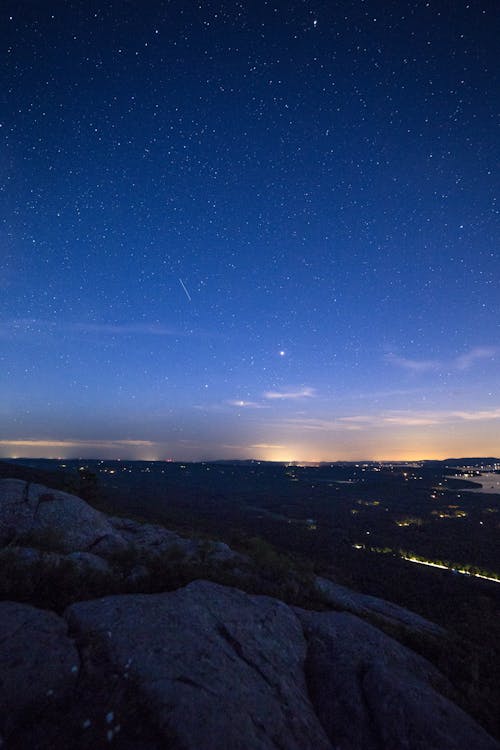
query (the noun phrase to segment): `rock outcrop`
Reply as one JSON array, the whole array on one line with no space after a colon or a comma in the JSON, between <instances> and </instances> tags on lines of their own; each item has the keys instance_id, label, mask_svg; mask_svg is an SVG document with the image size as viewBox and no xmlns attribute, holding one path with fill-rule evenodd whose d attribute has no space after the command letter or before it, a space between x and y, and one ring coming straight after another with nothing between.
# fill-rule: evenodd
<instances>
[{"instance_id":1,"label":"rock outcrop","mask_svg":"<svg viewBox=\"0 0 500 750\"><path fill-rule=\"evenodd\" d=\"M413 750L461 750L467 748L487 748L493 750L497 745L486 733L446 696L453 692L450 684L433 665L371 625L348 613L334 612L313 612L296 610L308 642L306 673L311 699L321 722L334 746L347 749L380 750L384 748L407 748Z\"/></svg>"},{"instance_id":2,"label":"rock outcrop","mask_svg":"<svg viewBox=\"0 0 500 750\"><path fill-rule=\"evenodd\" d=\"M499 745L455 703L455 689L435 666L380 629L426 639L445 648L447 632L415 614L377 598L360 595L325 579L317 579L318 607L331 605L331 611L313 611L290 606L276 598L248 593L202 579L163 593L134 593L107 595L110 591L140 591L141 582L151 583L150 572L156 564L163 573L171 563L192 570L237 568L250 562L224 544L186 539L160 526L104 516L76 497L16 480L0 480L0 570L4 596L36 597L41 589L45 591L44 607L58 587L65 589L63 600L72 602L61 616L61 598L57 598L59 615L21 602L0 602L0 743L13 750L30 747L40 750L92 750L110 745L123 750L277 750L500 750ZM86 581L95 579L106 595L81 601ZM56 550L47 549L50 538L57 540Z\"/></svg>"},{"instance_id":3,"label":"rock outcrop","mask_svg":"<svg viewBox=\"0 0 500 750\"><path fill-rule=\"evenodd\" d=\"M417 614L395 604L370 595L357 593L348 588L321 577L316 577L315 582L317 590L322 596L325 602L333 608L350 612L363 618L374 619L389 626L393 626L436 637L444 637L446 633L444 629Z\"/></svg>"},{"instance_id":4,"label":"rock outcrop","mask_svg":"<svg viewBox=\"0 0 500 750\"><path fill-rule=\"evenodd\" d=\"M275 750L277 745L291 750L326 749L330 744L309 700L303 667L306 655L306 643L300 623L291 609L278 600L249 596L237 590L199 581L173 593L153 595L118 596L72 605L66 612L71 631L82 649L90 641L99 645L99 663L86 663L86 669L117 673L134 686L136 702L149 706L151 721L158 728L160 742L171 741L172 747L196 750L225 747ZM112 707L118 721L127 713L127 705Z\"/></svg>"},{"instance_id":5,"label":"rock outcrop","mask_svg":"<svg viewBox=\"0 0 500 750\"><path fill-rule=\"evenodd\" d=\"M70 605L64 616L81 659L81 665L62 618L21 605L7 604L8 617L2 667L15 642L7 679L0 682L0 705L11 709L4 731L12 747L34 746L55 750L76 742L79 748L103 747L112 740L114 747L183 750L255 749L382 750L498 750L498 744L446 696L452 690L446 679L428 662L356 616L346 613L304 611L269 597L248 595L238 590L198 580L177 591L163 594L114 596ZM65 714L42 714L52 693L67 697ZM30 651L39 628L45 634L35 651ZM80 684L72 689L72 681L78 672ZM25 680L33 687L23 693Z\"/></svg>"},{"instance_id":6,"label":"rock outcrop","mask_svg":"<svg viewBox=\"0 0 500 750\"><path fill-rule=\"evenodd\" d=\"M74 495L48 488L42 485L29 483L16 479L0 479L0 546L27 538L44 544L50 539L51 543L61 551L67 552L82 551L104 554L126 547L125 542L115 531L105 516Z\"/></svg>"},{"instance_id":7,"label":"rock outcrop","mask_svg":"<svg viewBox=\"0 0 500 750\"><path fill-rule=\"evenodd\" d=\"M2 549L7 550L10 564L14 561L16 569L29 575L30 569L36 583L37 573L48 567L58 567L65 563L71 564L75 579L86 575L114 577L116 581L126 580L131 584L137 584L151 577L151 567L155 567L162 558L172 563L199 563L226 566L247 565L248 558L236 552L223 542L203 541L186 538L158 524L139 523L131 519L107 516L93 508L80 498L66 493L17 479L2 479L0 483L0 564L4 563Z\"/></svg>"},{"instance_id":8,"label":"rock outcrop","mask_svg":"<svg viewBox=\"0 0 500 750\"><path fill-rule=\"evenodd\" d=\"M9 601L0 603L0 735L7 736L18 727L38 719L53 705L67 698L74 688L80 666L80 658L73 641L67 636L67 623L54 613L41 610L28 605Z\"/></svg>"},{"instance_id":9,"label":"rock outcrop","mask_svg":"<svg viewBox=\"0 0 500 750\"><path fill-rule=\"evenodd\" d=\"M215 562L230 562L235 563L247 562L248 558L234 551L227 545L221 542L201 542L183 537L176 533L157 524L139 523L130 519L115 517L110 517L109 521L116 533L132 547L139 551L139 557L145 560L164 555L181 556L188 560L196 560L201 558Z\"/></svg>"}]
</instances>

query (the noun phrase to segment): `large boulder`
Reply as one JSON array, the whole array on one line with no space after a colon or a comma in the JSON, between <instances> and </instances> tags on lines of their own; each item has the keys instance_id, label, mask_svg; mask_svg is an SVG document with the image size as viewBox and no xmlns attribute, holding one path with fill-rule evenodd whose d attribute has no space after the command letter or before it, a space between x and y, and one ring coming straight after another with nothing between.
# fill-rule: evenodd
<instances>
[{"instance_id":1,"label":"large boulder","mask_svg":"<svg viewBox=\"0 0 500 750\"><path fill-rule=\"evenodd\" d=\"M79 575L86 576L92 575L101 576L113 576L113 571L108 561L97 555L87 552L74 551L65 556L65 559L70 561L75 566L75 570Z\"/></svg>"},{"instance_id":2,"label":"large boulder","mask_svg":"<svg viewBox=\"0 0 500 750\"><path fill-rule=\"evenodd\" d=\"M127 541L139 553L141 558L145 559L153 557L168 555L190 558L194 558L198 552L198 545L196 541L180 536L176 533L158 524L142 523L126 518L110 517L109 521L115 532Z\"/></svg>"},{"instance_id":3,"label":"large boulder","mask_svg":"<svg viewBox=\"0 0 500 750\"><path fill-rule=\"evenodd\" d=\"M80 658L62 620L52 613L11 602L0 603L0 746L3 734L12 749L28 747L55 750L71 745L86 750L113 742L116 748L190 750L234 749L341 750L498 750L498 744L452 701L453 688L435 667L380 630L446 645L446 631L417 615L378 598L356 593L320 577L315 583L324 603L338 611L316 612L293 609L274 598L247 595L238 590L200 580L171 593L110 596L70 605L64 613L80 654ZM67 602L117 588L123 581L136 589L150 584L151 572L167 563L209 563L207 569L246 561L224 544L186 539L160 526L104 516L79 498L19 480L0 480L0 581L4 598L27 598L60 608Z\"/></svg>"},{"instance_id":4,"label":"large boulder","mask_svg":"<svg viewBox=\"0 0 500 750\"><path fill-rule=\"evenodd\" d=\"M126 548L126 542L113 528L105 516L90 506L80 498L70 494L48 488L42 485L29 483L16 479L2 479L0 483L0 545L26 540L33 546L52 547L62 552L87 551L101 555Z\"/></svg>"},{"instance_id":5,"label":"large boulder","mask_svg":"<svg viewBox=\"0 0 500 750\"><path fill-rule=\"evenodd\" d=\"M53 613L37 609L29 605L12 602L0 602L0 731L5 738L18 726L33 722L53 705L65 699L73 688L79 673L80 659L72 640L67 635L67 625L65 621Z\"/></svg>"},{"instance_id":6,"label":"large boulder","mask_svg":"<svg viewBox=\"0 0 500 750\"><path fill-rule=\"evenodd\" d=\"M434 666L373 626L348 613L330 612L312 612L296 609L297 614L303 626L308 642L306 673L310 696L318 716L334 747L344 750L441 750L498 750L498 744L477 724L445 695L452 693L451 686Z\"/></svg>"},{"instance_id":7,"label":"large boulder","mask_svg":"<svg viewBox=\"0 0 500 750\"><path fill-rule=\"evenodd\" d=\"M64 615L75 643L69 638L65 623L56 615L13 602L0 603L0 733L13 750L34 746L40 750L61 750L70 746L84 750L110 745L125 750L213 750L221 748L240 750L433 750L498 750L498 744L449 699L454 689L434 666L370 624L349 613L304 611L265 596L250 596L238 590L198 580L172 593L110 596L70 605Z\"/></svg>"},{"instance_id":8,"label":"large boulder","mask_svg":"<svg viewBox=\"0 0 500 750\"><path fill-rule=\"evenodd\" d=\"M385 624L440 638L446 636L446 630L417 614L395 604L370 595L361 594L325 578L316 577L315 582L316 588L327 604L336 609L345 610L364 618L375 619L382 624Z\"/></svg>"},{"instance_id":9,"label":"large boulder","mask_svg":"<svg viewBox=\"0 0 500 750\"><path fill-rule=\"evenodd\" d=\"M137 552L142 561L158 557L170 557L173 561L183 559L187 561L200 561L218 564L244 564L249 562L248 557L236 552L223 542L199 540L184 537L158 524L142 523L126 518L110 517L109 521L115 531L131 545Z\"/></svg>"},{"instance_id":10,"label":"large boulder","mask_svg":"<svg viewBox=\"0 0 500 750\"><path fill-rule=\"evenodd\" d=\"M279 747L289 750L325 750L331 746L309 701L303 668L306 652L306 643L300 623L290 608L276 599L249 596L237 590L198 580L177 592L154 595L117 596L71 605L65 614L84 656L86 671L118 674L129 687L128 700L149 707L141 717L159 732L156 747L167 746L173 750L218 750L223 747L239 750L275 750ZM113 720L123 726L131 707L125 704L112 706Z\"/></svg>"}]
</instances>

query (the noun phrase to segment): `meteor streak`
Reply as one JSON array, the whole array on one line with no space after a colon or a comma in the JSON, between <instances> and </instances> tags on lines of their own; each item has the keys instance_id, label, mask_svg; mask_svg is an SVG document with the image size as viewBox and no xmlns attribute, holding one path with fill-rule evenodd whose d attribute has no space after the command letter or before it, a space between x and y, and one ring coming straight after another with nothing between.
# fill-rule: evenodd
<instances>
[{"instance_id":1,"label":"meteor streak","mask_svg":"<svg viewBox=\"0 0 500 750\"><path fill-rule=\"evenodd\" d=\"M186 287L181 278L179 278L179 281L187 297L190 302L192 301L192 299Z\"/></svg>"}]
</instances>

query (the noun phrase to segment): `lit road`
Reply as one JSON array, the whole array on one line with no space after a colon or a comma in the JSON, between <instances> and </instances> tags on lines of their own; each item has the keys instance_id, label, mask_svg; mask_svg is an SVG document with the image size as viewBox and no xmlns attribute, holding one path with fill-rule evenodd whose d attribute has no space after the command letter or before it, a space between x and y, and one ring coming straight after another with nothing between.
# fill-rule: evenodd
<instances>
[{"instance_id":1,"label":"lit road","mask_svg":"<svg viewBox=\"0 0 500 750\"><path fill-rule=\"evenodd\" d=\"M435 563L430 561L426 561L420 560L410 556L400 555L404 559L411 562L431 567L448 570L464 575L467 575L471 577L479 578L495 582L500 584L500 579L488 576L483 575L478 573L474 574L467 571L452 567L441 564Z\"/></svg>"},{"instance_id":2,"label":"lit road","mask_svg":"<svg viewBox=\"0 0 500 750\"><path fill-rule=\"evenodd\" d=\"M426 560L421 560L416 557L402 554L400 551L387 549L381 550L374 547L367 547L363 544L352 544L353 548L358 550L363 549L373 552L385 553L389 552L407 561L425 566L446 570L474 578L478 578L498 583L500 583L500 577L489 576L478 573L472 573L458 567L450 566Z\"/></svg>"}]
</instances>

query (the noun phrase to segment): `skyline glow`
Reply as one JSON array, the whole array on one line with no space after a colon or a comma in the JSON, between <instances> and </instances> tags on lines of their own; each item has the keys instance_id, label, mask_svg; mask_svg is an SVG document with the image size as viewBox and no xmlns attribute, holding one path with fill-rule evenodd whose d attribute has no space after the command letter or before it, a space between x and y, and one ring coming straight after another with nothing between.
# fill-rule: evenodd
<instances>
[{"instance_id":1,"label":"skyline glow","mask_svg":"<svg viewBox=\"0 0 500 750\"><path fill-rule=\"evenodd\" d=\"M175 459L394 460L500 454L500 255L498 251L498 138L496 130L498 83L494 3L396 2L236 3L174 1L167 3L26 4L7 1L1 9L0 39L7 63L0 74L5 104L0 130L2 218L0 245L0 456Z\"/></svg>"}]
</instances>

